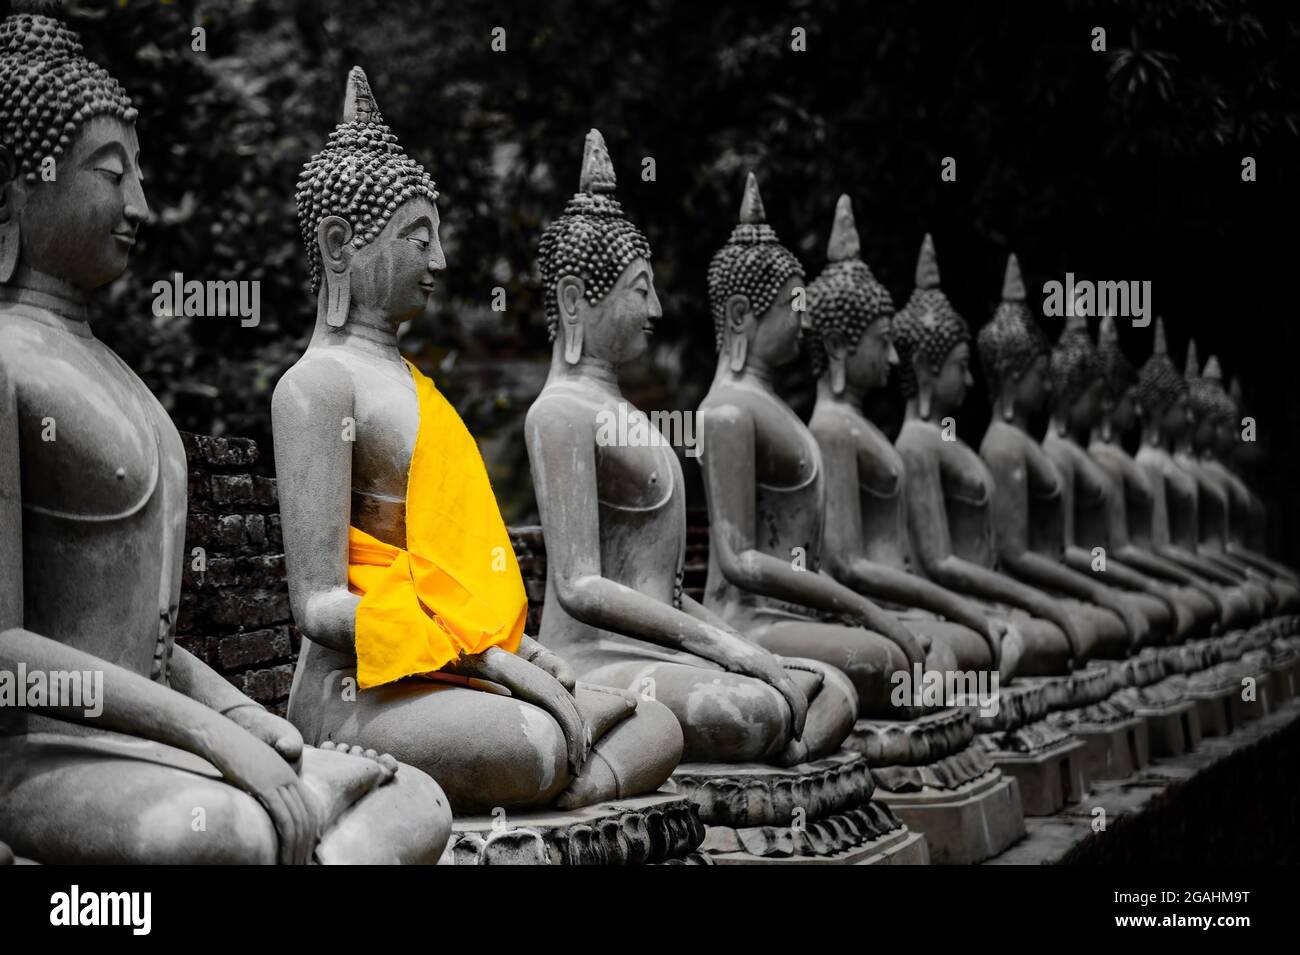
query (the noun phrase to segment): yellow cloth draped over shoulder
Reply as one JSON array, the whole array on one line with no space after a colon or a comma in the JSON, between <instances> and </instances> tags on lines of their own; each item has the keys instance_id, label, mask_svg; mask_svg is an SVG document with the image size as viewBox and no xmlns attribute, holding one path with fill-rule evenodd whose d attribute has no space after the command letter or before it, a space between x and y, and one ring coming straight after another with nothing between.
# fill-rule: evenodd
<instances>
[{"instance_id":1,"label":"yellow cloth draped over shoulder","mask_svg":"<svg viewBox=\"0 0 1300 955\"><path fill-rule=\"evenodd\" d=\"M408 474L406 508L406 550L402 550L350 526L348 584L361 598L354 620L358 683L363 689L438 670L464 653L479 653L494 645L516 653L525 624L528 603L521 575L478 445L451 404L440 394L433 382L407 361L418 395L419 427Z\"/></svg>"}]
</instances>

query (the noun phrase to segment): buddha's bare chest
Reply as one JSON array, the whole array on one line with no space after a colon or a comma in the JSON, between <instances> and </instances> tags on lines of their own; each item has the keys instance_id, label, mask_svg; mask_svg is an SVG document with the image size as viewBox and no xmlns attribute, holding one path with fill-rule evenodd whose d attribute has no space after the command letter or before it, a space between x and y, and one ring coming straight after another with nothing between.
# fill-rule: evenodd
<instances>
[{"instance_id":1,"label":"buddha's bare chest","mask_svg":"<svg viewBox=\"0 0 1300 955\"><path fill-rule=\"evenodd\" d=\"M950 442L944 441L936 446L940 462L940 474L945 497L951 501L971 507L982 508L987 504L993 479L984 461L966 444L956 441Z\"/></svg>"},{"instance_id":2,"label":"buddha's bare chest","mask_svg":"<svg viewBox=\"0 0 1300 955\"><path fill-rule=\"evenodd\" d=\"M390 374L385 370L361 370L354 374L354 410L352 422L340 422L340 438L353 440L352 466L354 491L405 501L407 490L407 479L420 427L419 403L413 383L403 367ZM397 375L399 371L407 376L405 382Z\"/></svg>"},{"instance_id":3,"label":"buddha's bare chest","mask_svg":"<svg viewBox=\"0 0 1300 955\"><path fill-rule=\"evenodd\" d=\"M24 508L71 519L125 517L143 507L161 482L184 481L185 457L176 430L141 382L99 342L45 329L47 350L35 352L18 347L4 356L6 376L16 382L22 497Z\"/></svg>"},{"instance_id":4,"label":"buddha's bare chest","mask_svg":"<svg viewBox=\"0 0 1300 955\"><path fill-rule=\"evenodd\" d=\"M894 447L879 431L869 426L854 426L849 434L855 445L858 481L863 517L868 520L900 516L903 508L904 469L902 459Z\"/></svg>"},{"instance_id":5,"label":"buddha's bare chest","mask_svg":"<svg viewBox=\"0 0 1300 955\"><path fill-rule=\"evenodd\" d=\"M628 425L622 438L611 443L598 440L595 449L596 489L600 504L607 510L635 512L645 514L663 509L681 490L678 474L680 466L662 434L643 413L633 410L627 414Z\"/></svg>"}]
</instances>

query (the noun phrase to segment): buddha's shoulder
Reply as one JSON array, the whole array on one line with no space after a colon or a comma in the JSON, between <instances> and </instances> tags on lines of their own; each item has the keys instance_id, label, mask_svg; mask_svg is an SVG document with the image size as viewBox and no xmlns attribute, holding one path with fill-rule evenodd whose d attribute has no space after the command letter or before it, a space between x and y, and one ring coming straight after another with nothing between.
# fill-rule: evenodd
<instances>
[{"instance_id":1,"label":"buddha's shoulder","mask_svg":"<svg viewBox=\"0 0 1300 955\"><path fill-rule=\"evenodd\" d=\"M70 334L64 330L41 323L0 305L0 367L14 375L22 370L45 366L65 360L69 352L86 350L88 342L95 341Z\"/></svg>"},{"instance_id":2,"label":"buddha's shoulder","mask_svg":"<svg viewBox=\"0 0 1300 955\"><path fill-rule=\"evenodd\" d=\"M332 399L350 402L356 390L355 384L356 368L345 357L325 351L314 351L310 349L285 372L277 383L273 393L273 409L289 401L326 401Z\"/></svg>"},{"instance_id":3,"label":"buddha's shoulder","mask_svg":"<svg viewBox=\"0 0 1300 955\"><path fill-rule=\"evenodd\" d=\"M525 428L530 432L536 429L549 430L559 427L570 429L576 426L595 425L602 412L617 415L621 403L625 416L638 412L633 404L625 400L610 399L608 395L596 394L589 389L567 383L548 383L542 390L529 408L525 416Z\"/></svg>"}]
</instances>

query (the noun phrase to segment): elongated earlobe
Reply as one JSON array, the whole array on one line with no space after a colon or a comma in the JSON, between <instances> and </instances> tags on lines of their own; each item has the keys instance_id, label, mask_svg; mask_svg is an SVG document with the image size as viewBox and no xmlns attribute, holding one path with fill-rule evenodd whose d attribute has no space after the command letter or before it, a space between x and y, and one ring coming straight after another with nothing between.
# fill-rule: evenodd
<instances>
[{"instance_id":1,"label":"elongated earlobe","mask_svg":"<svg viewBox=\"0 0 1300 955\"><path fill-rule=\"evenodd\" d=\"M584 328L582 322L576 318L572 320L567 320L563 323L564 345L564 359L570 365L575 365L581 360L584 336Z\"/></svg>"},{"instance_id":2,"label":"elongated earlobe","mask_svg":"<svg viewBox=\"0 0 1300 955\"><path fill-rule=\"evenodd\" d=\"M325 281L325 316L327 324L332 327L342 327L346 322L350 306L350 260L345 251L353 236L352 226L340 216L325 216L317 226L318 251L321 257Z\"/></svg>"},{"instance_id":3,"label":"elongated earlobe","mask_svg":"<svg viewBox=\"0 0 1300 955\"><path fill-rule=\"evenodd\" d=\"M739 373L744 369L747 358L748 338L740 331L734 331L730 337L729 350L729 367L732 372Z\"/></svg>"},{"instance_id":4,"label":"elongated earlobe","mask_svg":"<svg viewBox=\"0 0 1300 955\"><path fill-rule=\"evenodd\" d=\"M0 283L6 283L11 279L18 260L20 244L20 195L15 183L17 168L11 152L6 147L0 147L0 191Z\"/></svg>"},{"instance_id":5,"label":"elongated earlobe","mask_svg":"<svg viewBox=\"0 0 1300 955\"><path fill-rule=\"evenodd\" d=\"M20 241L19 219L15 216L0 225L0 283L7 283L11 279L17 263Z\"/></svg>"}]
</instances>

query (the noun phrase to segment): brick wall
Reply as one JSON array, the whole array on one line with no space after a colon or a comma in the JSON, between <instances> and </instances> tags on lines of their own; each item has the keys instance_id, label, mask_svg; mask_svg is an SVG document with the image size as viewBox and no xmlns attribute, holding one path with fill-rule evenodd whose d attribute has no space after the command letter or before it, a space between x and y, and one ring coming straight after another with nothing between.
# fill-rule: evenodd
<instances>
[{"instance_id":1,"label":"brick wall","mask_svg":"<svg viewBox=\"0 0 1300 955\"><path fill-rule=\"evenodd\" d=\"M182 433L188 461L189 499L184 570L176 642L215 669L245 694L282 716L285 711L301 637L292 620L287 590L275 479L251 473L259 452L253 440ZM517 526L509 529L530 603L527 632L537 634L545 594L546 554L540 526ZM702 595L707 565L708 529L694 523L688 530L684 589L698 600ZM203 548L206 569L195 570L194 548ZM691 512L693 520L707 515Z\"/></svg>"},{"instance_id":2,"label":"brick wall","mask_svg":"<svg viewBox=\"0 0 1300 955\"><path fill-rule=\"evenodd\" d=\"M250 473L259 453L256 444L249 439L212 437L186 433L182 435L188 460L188 512L184 570L176 642L215 669L247 695L283 716L301 637L292 622L285 577L279 512L274 480ZM206 569L195 570L194 548L203 548Z\"/></svg>"}]
</instances>

